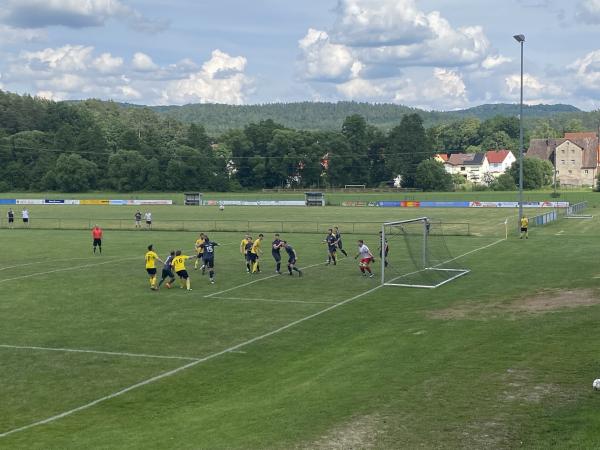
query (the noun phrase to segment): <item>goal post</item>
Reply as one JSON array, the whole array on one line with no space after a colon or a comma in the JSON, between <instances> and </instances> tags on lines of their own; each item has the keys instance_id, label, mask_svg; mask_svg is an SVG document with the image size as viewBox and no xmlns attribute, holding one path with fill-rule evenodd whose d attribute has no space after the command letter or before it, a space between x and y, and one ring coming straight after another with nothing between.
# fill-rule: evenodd
<instances>
[{"instance_id":1,"label":"goal post","mask_svg":"<svg viewBox=\"0 0 600 450\"><path fill-rule=\"evenodd\" d=\"M446 244L442 223L432 221L426 217L383 223L380 234L381 281L381 285L422 288L436 288L467 274L469 270L458 265L456 258L453 258Z\"/></svg>"}]
</instances>

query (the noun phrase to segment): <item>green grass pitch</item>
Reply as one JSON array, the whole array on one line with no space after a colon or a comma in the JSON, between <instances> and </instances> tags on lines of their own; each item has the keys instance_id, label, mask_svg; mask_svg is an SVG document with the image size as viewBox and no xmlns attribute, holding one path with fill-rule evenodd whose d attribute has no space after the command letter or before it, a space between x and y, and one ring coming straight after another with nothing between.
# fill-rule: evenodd
<instances>
[{"instance_id":1,"label":"green grass pitch","mask_svg":"<svg viewBox=\"0 0 600 450\"><path fill-rule=\"evenodd\" d=\"M210 232L211 238L221 244L216 250L216 282L213 286L189 263L193 292L177 289L150 291L143 260L146 246L152 242L162 258L171 248L190 251L198 231L133 231L133 208L92 206L31 206L32 229L0 229L0 448L499 448L595 448L600 442L599 394L591 389L593 378L600 378L597 335L600 313L599 220L566 220L530 231L530 240L519 240L514 231L505 241L503 220L508 217L511 232L517 226L514 210L399 210L371 208L225 208L152 207L156 228L170 221L250 221L253 234L264 229L268 245L278 222L284 224L283 236L296 248L305 277L276 275L269 251L264 252L261 275L248 276L238 249L243 232ZM445 243L471 273L435 290L379 287L379 279L361 277L354 258L341 259L337 266L325 266L326 251L321 242L325 227L341 224L345 246L352 255L360 237L375 251L377 223L423 215L446 222L469 223L471 236L448 236ZM105 230L102 255L92 255L90 231L36 229L36 219L58 217L79 224L88 220L109 228L124 228ZM298 232L287 231L290 223L298 223ZM315 233L306 223L319 225Z\"/></svg>"}]
</instances>

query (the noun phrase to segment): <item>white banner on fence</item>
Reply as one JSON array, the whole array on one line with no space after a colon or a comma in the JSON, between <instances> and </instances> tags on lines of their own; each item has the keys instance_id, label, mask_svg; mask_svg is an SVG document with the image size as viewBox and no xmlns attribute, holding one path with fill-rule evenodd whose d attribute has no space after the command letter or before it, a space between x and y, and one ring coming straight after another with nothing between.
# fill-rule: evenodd
<instances>
[{"instance_id":1,"label":"white banner on fence","mask_svg":"<svg viewBox=\"0 0 600 450\"><path fill-rule=\"evenodd\" d=\"M469 206L477 208L518 208L519 204L518 202L470 202ZM569 206L569 202L563 202L544 201L540 202L524 202L523 205L524 208L565 208Z\"/></svg>"},{"instance_id":2,"label":"white banner on fence","mask_svg":"<svg viewBox=\"0 0 600 450\"><path fill-rule=\"evenodd\" d=\"M16 204L21 205L39 205L44 204L44 199L16 199Z\"/></svg>"},{"instance_id":3,"label":"white banner on fence","mask_svg":"<svg viewBox=\"0 0 600 450\"><path fill-rule=\"evenodd\" d=\"M228 206L304 206L306 205L304 200L290 201L292 200L284 200L280 201L274 200L258 200L254 201L238 200L209 200L204 202L204 205L211 206L221 205Z\"/></svg>"}]
</instances>

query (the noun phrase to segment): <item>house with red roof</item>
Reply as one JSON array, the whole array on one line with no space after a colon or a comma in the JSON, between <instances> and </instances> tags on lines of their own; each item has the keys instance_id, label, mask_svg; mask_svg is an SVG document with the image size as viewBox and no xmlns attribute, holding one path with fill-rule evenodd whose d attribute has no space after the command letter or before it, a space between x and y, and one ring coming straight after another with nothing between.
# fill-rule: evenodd
<instances>
[{"instance_id":1,"label":"house with red roof","mask_svg":"<svg viewBox=\"0 0 600 450\"><path fill-rule=\"evenodd\" d=\"M516 160L516 158L512 152L508 150L504 149L502 150L491 150L486 152L486 157L488 161L489 165L489 173L496 177L506 172Z\"/></svg>"}]
</instances>

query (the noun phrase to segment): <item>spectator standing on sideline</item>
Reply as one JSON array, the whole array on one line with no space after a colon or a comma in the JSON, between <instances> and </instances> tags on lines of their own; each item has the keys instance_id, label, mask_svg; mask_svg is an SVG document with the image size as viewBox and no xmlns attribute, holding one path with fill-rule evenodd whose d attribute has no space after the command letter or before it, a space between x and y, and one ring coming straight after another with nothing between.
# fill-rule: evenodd
<instances>
[{"instance_id":1,"label":"spectator standing on sideline","mask_svg":"<svg viewBox=\"0 0 600 450\"><path fill-rule=\"evenodd\" d=\"M145 217L146 227L147 229L151 229L152 227L152 216L150 212L146 212L144 216Z\"/></svg>"},{"instance_id":2,"label":"spectator standing on sideline","mask_svg":"<svg viewBox=\"0 0 600 450\"><path fill-rule=\"evenodd\" d=\"M140 229L141 227L141 223L142 215L140 211L138 210L135 214L135 228Z\"/></svg>"},{"instance_id":3,"label":"spectator standing on sideline","mask_svg":"<svg viewBox=\"0 0 600 450\"><path fill-rule=\"evenodd\" d=\"M25 227L29 227L29 212L26 208L21 211L21 212L23 224Z\"/></svg>"},{"instance_id":4,"label":"spectator standing on sideline","mask_svg":"<svg viewBox=\"0 0 600 450\"><path fill-rule=\"evenodd\" d=\"M14 225L14 213L11 207L8 211L7 213L8 223L8 228L12 229Z\"/></svg>"}]
</instances>

